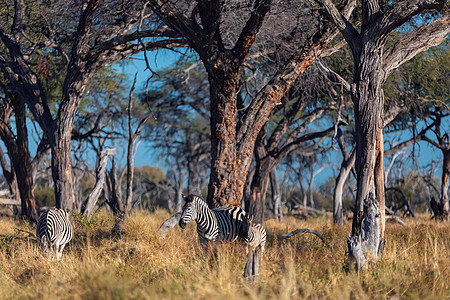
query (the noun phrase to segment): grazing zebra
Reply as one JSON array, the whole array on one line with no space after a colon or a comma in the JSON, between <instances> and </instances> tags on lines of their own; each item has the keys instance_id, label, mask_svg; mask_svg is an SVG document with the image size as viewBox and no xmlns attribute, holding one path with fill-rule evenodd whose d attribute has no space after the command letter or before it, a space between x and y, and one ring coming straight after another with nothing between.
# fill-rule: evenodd
<instances>
[{"instance_id":1,"label":"grazing zebra","mask_svg":"<svg viewBox=\"0 0 450 300\"><path fill-rule=\"evenodd\" d=\"M243 233L244 241L246 245L246 249L247 255L249 247L253 253L258 246L262 247L261 248L261 256L263 256L266 242L266 231L264 227L260 224L252 224L252 218L247 215L243 216L243 225L242 229Z\"/></svg>"},{"instance_id":2,"label":"grazing zebra","mask_svg":"<svg viewBox=\"0 0 450 300\"><path fill-rule=\"evenodd\" d=\"M191 194L188 196L182 196L186 202L182 209L181 217L179 222L179 226L184 229L190 221L195 220L197 224L197 231L201 245L205 248L207 245L207 241L211 241L215 242L220 241L226 241L230 242L242 237L241 236L243 223L242 220L245 213L241 208L237 207L222 206L222 207L214 209L210 209L207 205L205 201L196 195Z\"/></svg>"},{"instance_id":3,"label":"grazing zebra","mask_svg":"<svg viewBox=\"0 0 450 300\"><path fill-rule=\"evenodd\" d=\"M51 259L53 259L56 251L56 255L57 261L61 259L63 249L68 242L72 239L73 233L73 228L71 222L69 213L62 209L50 209L42 214L38 222L36 233L38 237L41 248Z\"/></svg>"}]
</instances>

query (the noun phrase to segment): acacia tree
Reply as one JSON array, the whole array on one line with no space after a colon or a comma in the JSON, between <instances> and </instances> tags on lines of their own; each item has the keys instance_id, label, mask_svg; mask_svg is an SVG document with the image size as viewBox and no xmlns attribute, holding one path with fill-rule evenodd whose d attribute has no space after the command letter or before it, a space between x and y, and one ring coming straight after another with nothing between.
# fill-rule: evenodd
<instances>
[{"instance_id":1,"label":"acacia tree","mask_svg":"<svg viewBox=\"0 0 450 300\"><path fill-rule=\"evenodd\" d=\"M13 10L5 3L7 22L2 23L0 30L0 39L3 44L0 53L0 67L11 88L21 96L38 122L50 144L52 157L52 174L55 190L56 206L73 209L75 204L72 177L71 152L71 134L76 112L89 79L101 68L116 61L124 59L140 51L183 46L184 42L177 38L178 34L166 27L152 27L151 18L147 18L150 14L146 8L145 1L108 1L102 2L98 0L78 1L73 3L53 2L26 3L22 0L14 0ZM46 51L55 53L66 59L66 72L56 117L52 115L44 88L33 67L33 61L38 53ZM37 21L31 16L25 13L28 5L36 5L28 8L32 10L38 8L45 17ZM161 38L153 41L142 41L144 37ZM30 39L29 31L38 32ZM78 22L70 22L74 17ZM148 23L142 24L146 17Z\"/></svg>"},{"instance_id":2,"label":"acacia tree","mask_svg":"<svg viewBox=\"0 0 450 300\"><path fill-rule=\"evenodd\" d=\"M9 170L7 169L6 162L2 163L2 167L6 178L10 186L11 193L16 199L20 198L21 202L21 216L27 218L32 221L37 221L37 216L34 197L34 186L32 172L32 160L30 156L28 145L28 133L26 121L26 114L25 103L20 99L20 95L11 91L4 87L4 93L5 97L1 100L0 138L4 143L8 151L8 155L10 159L11 165ZM16 133L15 134L10 122L10 117L14 111ZM38 147L38 151L43 151L43 147ZM39 154L35 155L38 159ZM3 157L2 161L6 161Z\"/></svg>"},{"instance_id":3,"label":"acacia tree","mask_svg":"<svg viewBox=\"0 0 450 300\"><path fill-rule=\"evenodd\" d=\"M317 0L325 9L329 17L333 21L345 38L352 51L354 65L353 82L351 86L354 108L356 131L356 152L357 196L355 202L355 211L352 228L352 236L361 239L362 225L364 213L364 201L374 196L378 200L380 212L380 220L373 222L371 226L379 226L379 232L373 231L374 237L366 247L375 257L383 251L385 222L384 211L384 196L383 137L382 133L383 123L383 84L392 71L406 61L432 46L440 44L450 31L450 16L446 15L436 18L431 22L423 25L402 37L390 47L385 50L386 42L390 34L418 14L433 10L441 11L447 1L443 0L407 0L396 3L382 10L377 0L366 0L362 2L362 23L359 31L339 11L330 0ZM364 260L357 260L357 267L362 268ZM351 244L349 239L349 249Z\"/></svg>"},{"instance_id":4,"label":"acacia tree","mask_svg":"<svg viewBox=\"0 0 450 300\"><path fill-rule=\"evenodd\" d=\"M198 54L208 74L210 94L211 162L210 182L208 188L208 203L213 207L227 204L240 205L248 172L252 161L254 147L257 136L273 110L280 102L283 96L295 80L301 76L311 65L315 58L321 54L327 44L335 35L330 26L323 26L303 44L296 49L292 55L277 71L271 79L246 106L238 97L239 84L238 75L262 26L272 4L270 0L259 0L254 2L251 8L237 1L235 6L240 17L246 18L242 26L233 27L237 33L226 45L224 41L222 19L226 7L218 1L197 1L189 8L183 11L183 7L172 2L155 0L148 3L163 22L184 36L189 44ZM355 2L351 1L343 8L346 12L351 11ZM247 10L240 9L245 6ZM290 36L291 42L294 34Z\"/></svg>"}]
</instances>

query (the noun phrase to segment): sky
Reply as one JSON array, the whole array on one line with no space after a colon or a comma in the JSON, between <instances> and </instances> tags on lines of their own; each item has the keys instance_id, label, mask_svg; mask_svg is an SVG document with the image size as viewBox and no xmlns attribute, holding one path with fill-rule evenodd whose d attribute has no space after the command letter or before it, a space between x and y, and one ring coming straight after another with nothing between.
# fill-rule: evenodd
<instances>
[{"instance_id":1,"label":"sky","mask_svg":"<svg viewBox=\"0 0 450 300\"><path fill-rule=\"evenodd\" d=\"M130 77L130 86L137 71L137 83L136 88L144 88L146 83L147 78L152 74L149 70L145 71L146 65L142 53L133 59L132 63L126 65L127 69L123 71ZM150 143L143 141L139 146L135 159L135 166L151 165L159 167L166 171L167 167L162 159L153 153ZM417 144L414 148L417 158L417 162L420 167L424 167L432 161L437 161L442 160L442 155L441 151L431 146L427 143L422 141ZM339 150L335 150L330 153L328 162L329 166L316 176L314 185L316 189L321 185L331 176L337 176L339 167L342 161L342 157ZM175 62L178 54L168 50L163 50L156 53L150 51L147 55L151 68L156 72L169 66ZM412 161L412 146L404 150L402 157L408 159L411 167ZM385 169L391 160L391 156L385 159ZM436 171L435 176L441 177L441 167ZM408 138L407 134L403 133L402 139ZM391 137L385 136L385 142ZM318 165L316 170L322 166Z\"/></svg>"},{"instance_id":2,"label":"sky","mask_svg":"<svg viewBox=\"0 0 450 300\"><path fill-rule=\"evenodd\" d=\"M131 87L134 76L137 72L137 79L136 90L144 89L147 79L152 73L146 69L143 53L139 55L135 56L129 64L124 64L126 69L121 70L126 74ZM168 167L163 159L152 148L150 142L142 141L139 145L135 158L135 165L139 167L141 166L148 165L159 167L167 172ZM157 52L150 52L147 54L150 67L156 72L169 66L175 62L178 54L168 50L162 50ZM342 161L342 157L339 151L335 150L329 154L329 166L316 176L314 186L316 188L320 187L330 176L336 176L338 173L338 169ZM425 142L421 142L415 147L415 151L418 156L418 164L422 167L428 164L432 161L442 161L442 152L431 146ZM36 151L36 144L34 136L30 135L30 150L32 156ZM439 168L434 175L440 177L443 170ZM409 151L405 151L404 156L411 156L411 146ZM389 164L391 158L385 158L385 167ZM91 156L93 162L92 167L95 163L95 155L93 152ZM6 152L3 143L0 143L2 148ZM30 120L29 129L33 126ZM318 165L316 170L322 166ZM384 140L387 141L387 136ZM122 66L117 68L123 68Z\"/></svg>"}]
</instances>

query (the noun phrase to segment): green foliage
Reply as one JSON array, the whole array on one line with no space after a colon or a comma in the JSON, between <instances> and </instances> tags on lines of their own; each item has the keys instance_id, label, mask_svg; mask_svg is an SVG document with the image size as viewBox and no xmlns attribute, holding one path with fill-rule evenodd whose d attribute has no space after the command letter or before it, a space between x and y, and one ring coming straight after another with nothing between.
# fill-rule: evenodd
<instances>
[{"instance_id":1,"label":"green foliage","mask_svg":"<svg viewBox=\"0 0 450 300\"><path fill-rule=\"evenodd\" d=\"M161 168L147 165L145 166L139 167L135 167L134 173L137 179L138 178L150 178L152 181L159 182L166 179L166 175L164 172Z\"/></svg>"},{"instance_id":2,"label":"green foliage","mask_svg":"<svg viewBox=\"0 0 450 300\"><path fill-rule=\"evenodd\" d=\"M36 204L38 206L54 206L55 204L55 198L54 189L50 187L47 185L44 186L36 188L34 192Z\"/></svg>"}]
</instances>

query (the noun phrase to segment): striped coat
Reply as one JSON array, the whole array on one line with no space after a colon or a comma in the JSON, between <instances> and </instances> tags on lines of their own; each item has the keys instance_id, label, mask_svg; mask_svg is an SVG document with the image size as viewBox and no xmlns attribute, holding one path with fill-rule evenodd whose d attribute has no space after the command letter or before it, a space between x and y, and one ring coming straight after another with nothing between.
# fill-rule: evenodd
<instances>
[{"instance_id":1,"label":"striped coat","mask_svg":"<svg viewBox=\"0 0 450 300\"><path fill-rule=\"evenodd\" d=\"M42 214L38 222L36 232L41 248L46 255L53 259L56 253L57 260L61 259L63 249L68 242L72 239L73 233L73 229L69 213L62 209L50 209Z\"/></svg>"},{"instance_id":2,"label":"striped coat","mask_svg":"<svg viewBox=\"0 0 450 300\"><path fill-rule=\"evenodd\" d=\"M252 224L251 218L246 215L243 219L242 235L244 239L246 246L246 250L248 254L250 248L253 253L257 247L261 247L261 256L263 256L266 242L266 231L262 224Z\"/></svg>"},{"instance_id":3,"label":"striped coat","mask_svg":"<svg viewBox=\"0 0 450 300\"><path fill-rule=\"evenodd\" d=\"M186 202L183 207L179 225L181 228L185 228L187 224L193 220L195 220L197 224L197 231L201 245L205 248L207 240L215 242L220 241L225 241L229 242L234 241L241 237L243 223L242 219L245 213L240 207L223 207L214 209L210 209L204 200L197 196L192 194L188 196L183 196Z\"/></svg>"}]
</instances>

